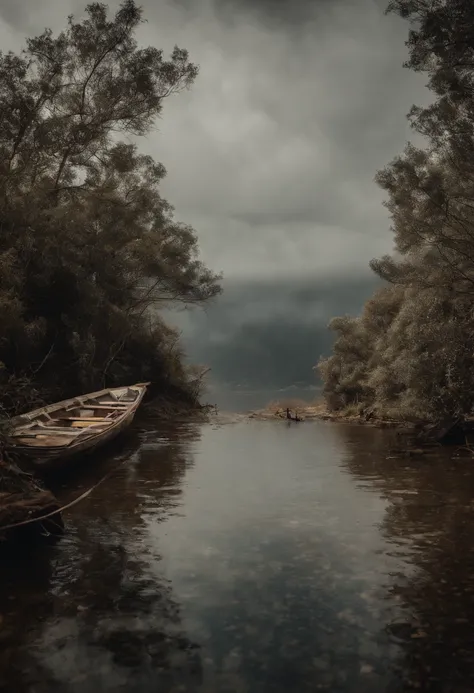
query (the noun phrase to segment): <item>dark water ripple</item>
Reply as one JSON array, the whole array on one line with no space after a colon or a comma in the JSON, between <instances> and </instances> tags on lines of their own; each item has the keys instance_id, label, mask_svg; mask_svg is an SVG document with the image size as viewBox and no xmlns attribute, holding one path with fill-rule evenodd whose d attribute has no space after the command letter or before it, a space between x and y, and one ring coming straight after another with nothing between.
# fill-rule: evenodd
<instances>
[{"instance_id":1,"label":"dark water ripple","mask_svg":"<svg viewBox=\"0 0 474 693\"><path fill-rule=\"evenodd\" d=\"M318 691L357 693L415 691L464 693L474 690L474 466L448 452L420 460L395 459L389 454L390 433L321 423L289 426L261 421L222 426L192 424L157 430L150 426L130 439L121 454L98 462L61 492L65 500L99 479L108 470L115 470L110 479L67 515L67 534L58 545L42 549L39 555L2 560L0 578L0 689L19 693L174 692L180 691L272 693Z\"/></svg>"}]
</instances>

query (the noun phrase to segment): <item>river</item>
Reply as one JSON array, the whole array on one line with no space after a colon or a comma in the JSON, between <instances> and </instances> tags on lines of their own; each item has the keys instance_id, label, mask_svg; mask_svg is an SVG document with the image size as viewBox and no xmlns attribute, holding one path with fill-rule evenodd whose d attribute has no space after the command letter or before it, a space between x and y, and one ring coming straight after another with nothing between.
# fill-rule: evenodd
<instances>
[{"instance_id":1,"label":"river","mask_svg":"<svg viewBox=\"0 0 474 693\"><path fill-rule=\"evenodd\" d=\"M418 460L390 455L391 432L336 424L243 421L225 424L142 425L124 441L120 454L111 454L65 484L59 493L65 502L109 472L111 476L65 515L67 533L57 544L2 561L0 577L0 689L17 693L199 692L206 693L392 692L414 690L464 693L474 690L474 523L474 466L469 460L456 458L452 450Z\"/></svg>"}]
</instances>

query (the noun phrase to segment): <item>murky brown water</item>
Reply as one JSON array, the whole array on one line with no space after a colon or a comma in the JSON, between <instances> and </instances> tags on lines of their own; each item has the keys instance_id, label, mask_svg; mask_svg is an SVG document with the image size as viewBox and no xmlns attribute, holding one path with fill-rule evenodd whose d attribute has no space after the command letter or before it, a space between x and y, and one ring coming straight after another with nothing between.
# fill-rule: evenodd
<instances>
[{"instance_id":1,"label":"murky brown water","mask_svg":"<svg viewBox=\"0 0 474 693\"><path fill-rule=\"evenodd\" d=\"M409 690L463 692L474 691L474 463L452 459L452 451L434 459L388 459L389 433L324 423L310 423L287 427L286 423L246 422L227 426L187 425L167 430L142 430L127 443L122 466L87 499L67 513L67 534L58 544L20 562L3 560L0 579L0 689L17 693L104 693L113 692L294 693L322 690L361 693ZM109 458L62 494L67 500L118 463Z\"/></svg>"}]
</instances>

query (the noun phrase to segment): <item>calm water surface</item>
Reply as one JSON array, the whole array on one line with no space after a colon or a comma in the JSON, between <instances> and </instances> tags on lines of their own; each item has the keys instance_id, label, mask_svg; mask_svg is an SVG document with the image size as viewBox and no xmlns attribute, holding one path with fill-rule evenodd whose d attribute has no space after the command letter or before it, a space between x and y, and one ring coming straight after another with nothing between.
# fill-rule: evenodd
<instances>
[{"instance_id":1,"label":"calm water surface","mask_svg":"<svg viewBox=\"0 0 474 693\"><path fill-rule=\"evenodd\" d=\"M109 479L66 514L67 533L59 543L16 561L2 558L0 581L0 690L22 693L105 693L112 692L293 693L324 690L357 693L414 690L465 693L474 689L474 465L445 451L442 457L416 459L392 458L388 432L323 423L245 422L226 425L190 424L159 430L149 425L130 438L120 458L108 457L59 491L66 502L111 470Z\"/></svg>"}]
</instances>

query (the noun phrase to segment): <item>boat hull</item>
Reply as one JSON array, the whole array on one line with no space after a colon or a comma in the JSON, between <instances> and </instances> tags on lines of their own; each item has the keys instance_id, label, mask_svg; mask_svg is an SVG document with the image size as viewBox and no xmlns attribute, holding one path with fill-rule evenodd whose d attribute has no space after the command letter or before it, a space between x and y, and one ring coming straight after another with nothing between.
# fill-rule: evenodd
<instances>
[{"instance_id":1,"label":"boat hull","mask_svg":"<svg viewBox=\"0 0 474 693\"><path fill-rule=\"evenodd\" d=\"M145 394L148 383L132 387L141 388L136 399L126 411L105 430L90 434L86 434L82 437L66 445L58 446L18 444L10 437L8 448L18 456L24 468L33 469L38 472L43 473L69 466L80 458L93 452L115 439L129 427L135 418L136 412ZM34 421L36 416L54 411L72 402L81 401L84 408L94 408L94 404L89 404L91 398L102 396L110 391L104 390L73 400L67 400L16 418L23 422L27 419Z\"/></svg>"}]
</instances>

